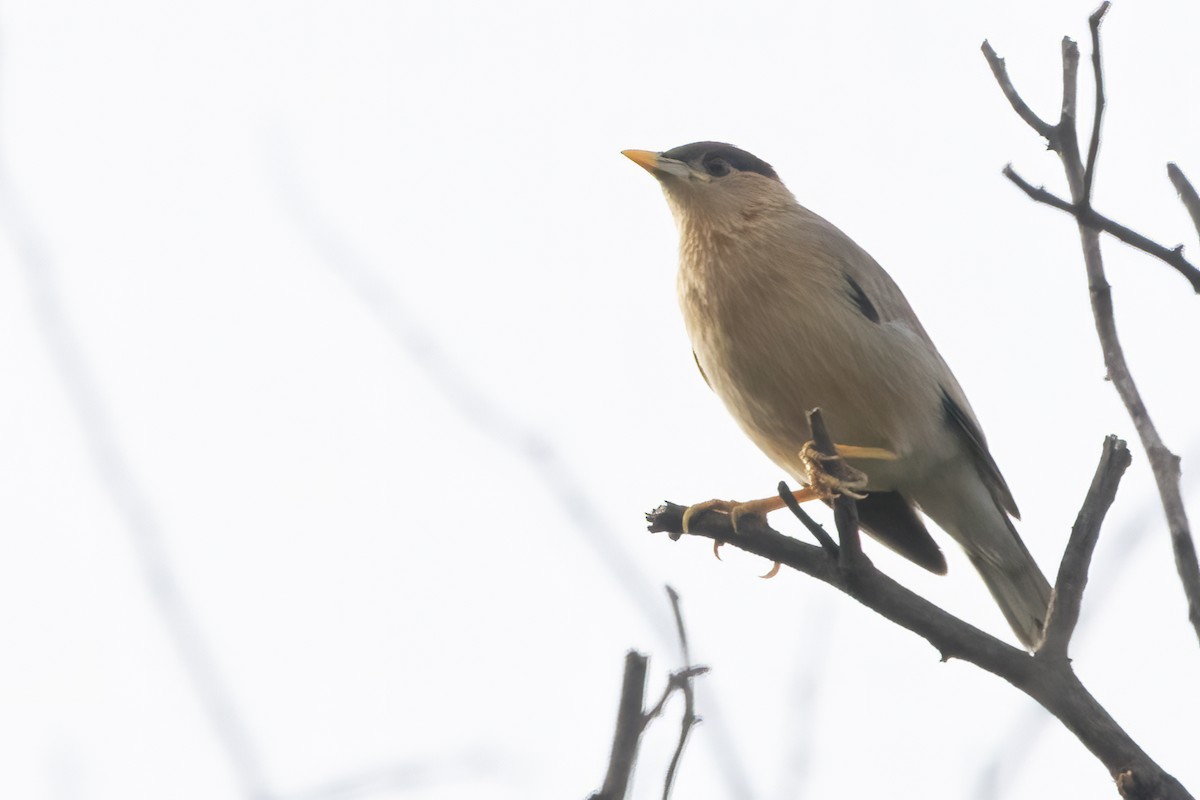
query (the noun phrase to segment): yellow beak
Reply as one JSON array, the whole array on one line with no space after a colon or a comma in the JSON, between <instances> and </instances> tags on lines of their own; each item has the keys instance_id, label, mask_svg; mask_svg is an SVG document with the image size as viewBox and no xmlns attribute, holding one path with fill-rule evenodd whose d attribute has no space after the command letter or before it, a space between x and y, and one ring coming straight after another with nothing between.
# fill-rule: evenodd
<instances>
[{"instance_id":1,"label":"yellow beak","mask_svg":"<svg viewBox=\"0 0 1200 800\"><path fill-rule=\"evenodd\" d=\"M623 155L653 174L657 172L659 168L659 158L658 154L650 151L631 149L621 151Z\"/></svg>"}]
</instances>

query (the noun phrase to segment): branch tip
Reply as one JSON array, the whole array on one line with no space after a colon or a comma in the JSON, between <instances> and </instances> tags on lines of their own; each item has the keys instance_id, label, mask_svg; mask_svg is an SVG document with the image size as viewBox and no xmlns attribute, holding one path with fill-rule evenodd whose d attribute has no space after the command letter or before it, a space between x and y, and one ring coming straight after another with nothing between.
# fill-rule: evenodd
<instances>
[{"instance_id":1,"label":"branch tip","mask_svg":"<svg viewBox=\"0 0 1200 800\"><path fill-rule=\"evenodd\" d=\"M1168 176L1175 188L1197 231L1197 235L1200 236L1200 196L1195 188L1187 178L1177 164L1172 162L1167 165ZM1200 286L1196 290L1200 293Z\"/></svg>"},{"instance_id":2,"label":"branch tip","mask_svg":"<svg viewBox=\"0 0 1200 800\"><path fill-rule=\"evenodd\" d=\"M788 508L802 523L816 539L830 557L837 558L838 554L838 546L821 525L805 512L785 481L780 481L777 488L778 494Z\"/></svg>"},{"instance_id":3,"label":"branch tip","mask_svg":"<svg viewBox=\"0 0 1200 800\"><path fill-rule=\"evenodd\" d=\"M1106 437L1093 480L1076 519L1058 571L1046 624L1044 640L1036 656L1046 659L1066 659L1070 640L1078 621L1091 560L1103 520L1115 497L1121 478L1133 459L1126 443L1114 435Z\"/></svg>"}]
</instances>

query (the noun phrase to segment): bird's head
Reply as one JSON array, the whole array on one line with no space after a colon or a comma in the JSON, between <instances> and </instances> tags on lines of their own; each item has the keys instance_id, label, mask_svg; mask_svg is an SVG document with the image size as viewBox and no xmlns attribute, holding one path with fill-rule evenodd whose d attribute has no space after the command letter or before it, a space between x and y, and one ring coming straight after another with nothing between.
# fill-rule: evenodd
<instances>
[{"instance_id":1,"label":"bird's head","mask_svg":"<svg viewBox=\"0 0 1200 800\"><path fill-rule=\"evenodd\" d=\"M641 150L624 150L623 154L658 178L677 222L684 229L693 224L720 231L728 231L743 228L774 208L788 208L796 202L770 165L752 154L731 145L717 142L696 142L658 153Z\"/></svg>"}]
</instances>

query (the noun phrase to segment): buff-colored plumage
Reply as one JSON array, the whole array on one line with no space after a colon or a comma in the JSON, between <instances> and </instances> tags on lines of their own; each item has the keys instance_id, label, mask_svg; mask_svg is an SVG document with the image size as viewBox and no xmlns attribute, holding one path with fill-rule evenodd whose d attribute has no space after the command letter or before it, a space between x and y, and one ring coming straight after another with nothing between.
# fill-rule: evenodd
<instances>
[{"instance_id":1,"label":"buff-colored plumage","mask_svg":"<svg viewBox=\"0 0 1200 800\"><path fill-rule=\"evenodd\" d=\"M869 531L928 568L944 572L944 562L910 508L915 505L964 547L1020 640L1031 649L1038 644L1051 589L1008 519L1018 510L989 452L968 401L896 284L866 252L829 222L799 205L767 164L729 145L699 142L657 155L634 150L627 154L658 177L680 230L679 300L696 359L706 380L753 442L798 481L807 477L797 453L810 438L805 412L820 406L834 441L855 446L883 448L899 456L894 460L852 460L850 464L868 475L868 490L878 502L863 519Z\"/></svg>"}]
</instances>

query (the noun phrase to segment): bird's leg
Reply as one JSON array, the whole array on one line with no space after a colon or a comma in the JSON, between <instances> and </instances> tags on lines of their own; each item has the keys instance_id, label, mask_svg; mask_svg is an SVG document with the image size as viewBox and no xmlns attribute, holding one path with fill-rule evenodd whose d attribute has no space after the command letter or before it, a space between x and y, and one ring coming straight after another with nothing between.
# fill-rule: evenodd
<instances>
[{"instance_id":1,"label":"bird's leg","mask_svg":"<svg viewBox=\"0 0 1200 800\"><path fill-rule=\"evenodd\" d=\"M689 506L684 512L682 520L682 527L685 533L689 532L692 520L699 514L714 511L727 514L730 518L730 524L736 534L739 529L740 521L749 515L758 517L765 522L766 513L786 507L780 496L776 496L745 502L714 499ZM819 497L807 487L792 493L798 502L805 502ZM720 548L725 542L715 538L713 546L714 556L720 559Z\"/></svg>"},{"instance_id":2,"label":"bird's leg","mask_svg":"<svg viewBox=\"0 0 1200 800\"><path fill-rule=\"evenodd\" d=\"M882 448L835 444L838 455L826 455L817 450L812 441L804 444L799 455L808 477L808 485L791 493L798 503L816 499L829 500L842 494L861 500L866 496L860 493L867 485L867 475L845 463L844 458L887 460L898 459L895 453ZM745 502L714 499L689 506L683 514L682 526L685 533L690 532L690 524L697 514L713 511L728 514L733 531L738 533L740 521L752 515L765 521L766 514L784 508L786 504L778 494L773 496ZM763 578L773 577L781 567L777 562ZM719 549L724 542L714 539L713 552L720 559Z\"/></svg>"},{"instance_id":3,"label":"bird's leg","mask_svg":"<svg viewBox=\"0 0 1200 800\"><path fill-rule=\"evenodd\" d=\"M884 448L836 444L834 446L838 456L845 458L894 461L900 458L897 454ZM812 445L811 441L805 444L806 448Z\"/></svg>"},{"instance_id":4,"label":"bird's leg","mask_svg":"<svg viewBox=\"0 0 1200 800\"><path fill-rule=\"evenodd\" d=\"M719 500L715 499L688 506L683 515L682 526L685 533L689 532L691 521L699 514L710 511L715 511L728 514L734 531L738 533L739 521L750 515L757 516L765 519L765 514L786 507L783 501L778 495L746 502ZM792 493L798 502L804 502L822 497L810 487L804 487Z\"/></svg>"},{"instance_id":5,"label":"bird's leg","mask_svg":"<svg viewBox=\"0 0 1200 800\"><path fill-rule=\"evenodd\" d=\"M860 500L866 496L860 492L867 486L867 475L845 463L844 458L884 460L897 460L897 454L883 448L836 444L837 455L826 455L817 450L813 442L809 441L802 446L799 456L808 478L809 485L791 493L799 503L816 499L829 500L843 494ZM734 531L738 532L739 520L749 515L763 517L770 512L784 508L785 504L780 495L745 502L715 499L688 506L683 515L682 526L685 533L690 532L690 524L697 514L712 511L728 514Z\"/></svg>"}]
</instances>

